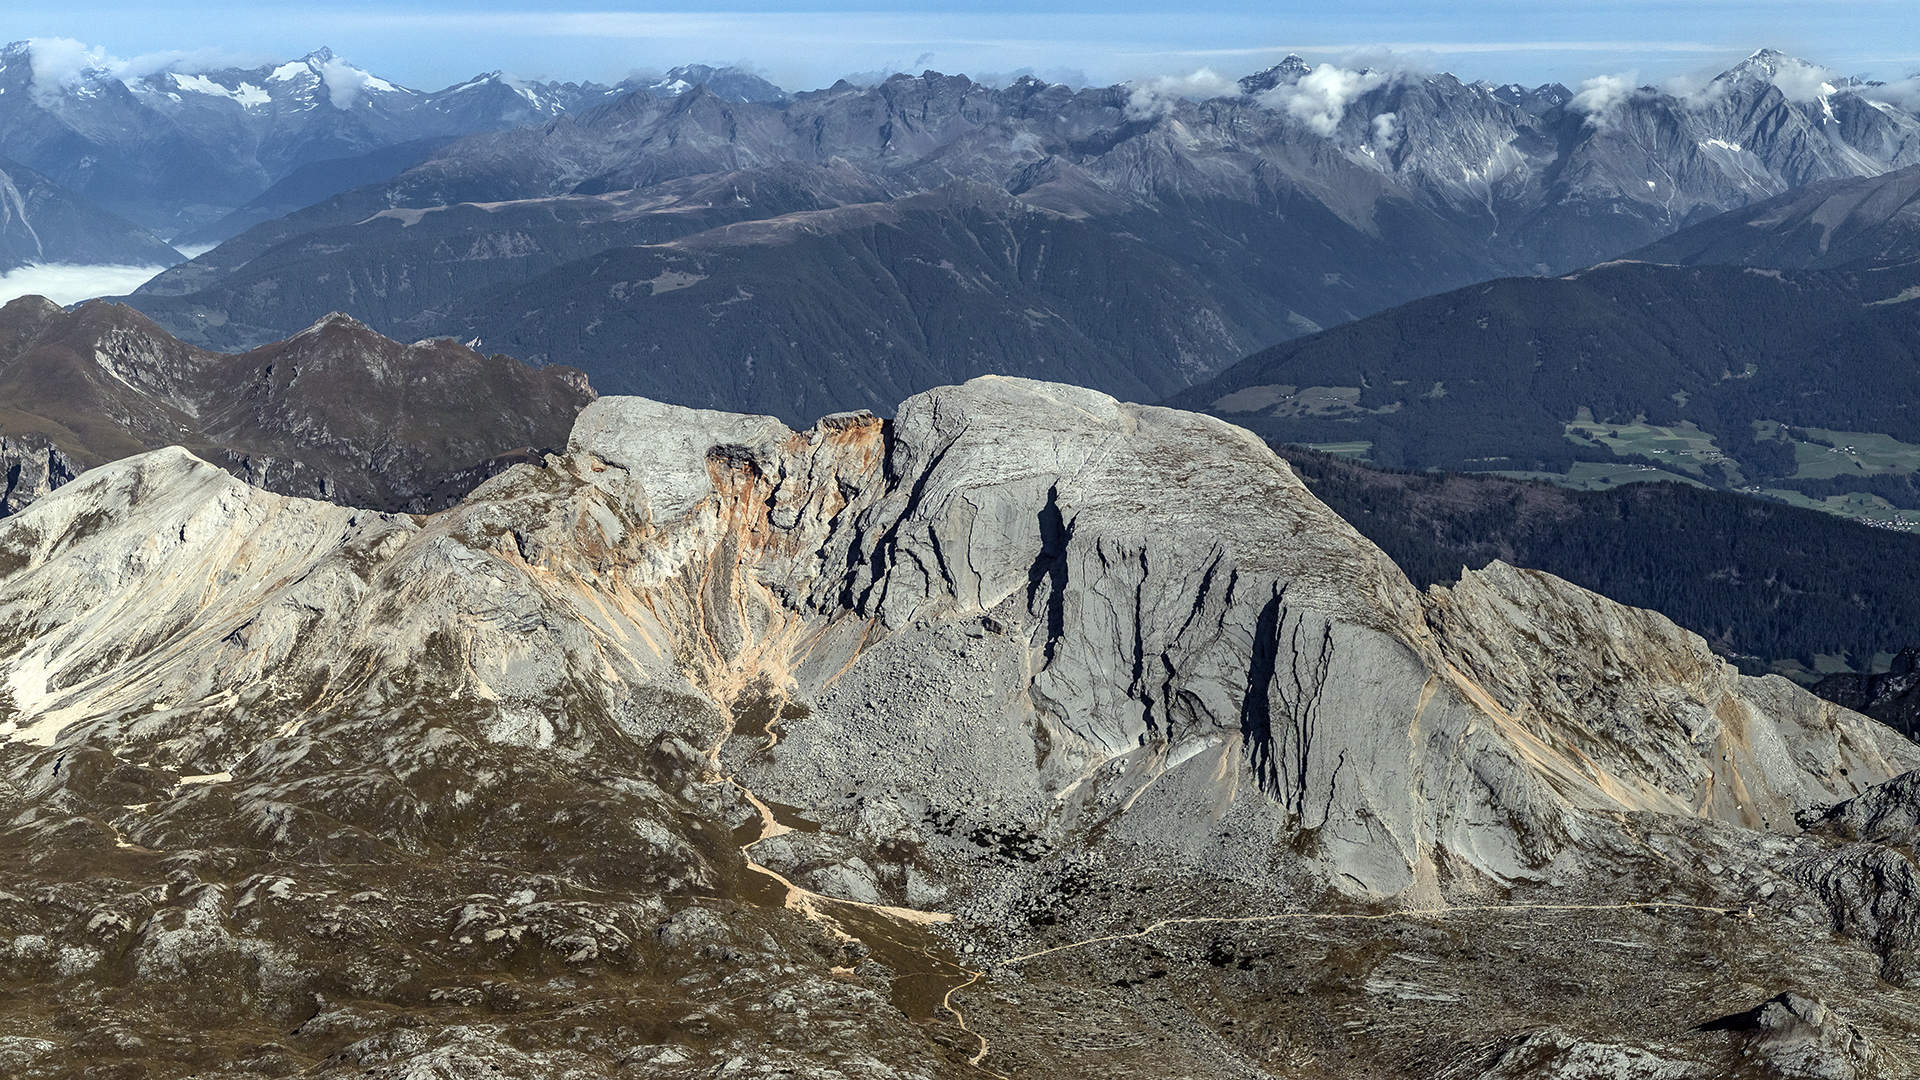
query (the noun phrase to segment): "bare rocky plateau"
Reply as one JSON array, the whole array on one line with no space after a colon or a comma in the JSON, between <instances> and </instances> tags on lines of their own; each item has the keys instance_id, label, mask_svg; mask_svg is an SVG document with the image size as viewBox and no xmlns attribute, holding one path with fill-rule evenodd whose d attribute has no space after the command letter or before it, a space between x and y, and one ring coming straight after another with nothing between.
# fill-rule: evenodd
<instances>
[{"instance_id":1,"label":"bare rocky plateau","mask_svg":"<svg viewBox=\"0 0 1920 1080\"><path fill-rule=\"evenodd\" d=\"M565 451L507 470L436 515L387 514L262 491L175 447L92 468L0 523L0 1070L16 1077L1360 1077L1513 1078L1900 1077L1920 1072L1915 870L1920 746L1776 677L1746 678L1665 618L1499 562L1422 593L1251 435L1220 421L1053 384L989 377L911 397L892 421L841 413L798 433L775 420L607 396L581 411Z\"/></svg>"}]
</instances>

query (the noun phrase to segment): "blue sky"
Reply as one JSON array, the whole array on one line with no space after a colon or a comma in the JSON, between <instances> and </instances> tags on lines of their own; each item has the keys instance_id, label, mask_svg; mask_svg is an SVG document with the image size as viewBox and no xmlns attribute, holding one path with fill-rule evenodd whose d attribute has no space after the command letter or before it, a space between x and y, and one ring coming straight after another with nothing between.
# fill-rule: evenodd
<instances>
[{"instance_id":1,"label":"blue sky","mask_svg":"<svg viewBox=\"0 0 1920 1080\"><path fill-rule=\"evenodd\" d=\"M1207 4L1051 2L902 3L864 6L790 1L660 5L428 0L372 5L268 2L172 4L118 0L62 0L8 13L8 37L71 37L122 59L175 51L253 62L294 57L323 44L384 78L431 90L496 67L521 76L608 81L685 62L749 62L790 90L827 85L842 75L898 70L1000 74L1027 69L1059 79L1078 74L1095 83L1191 72L1203 66L1229 78L1262 68L1292 50L1316 60L1396 62L1499 81L1576 83L1594 75L1632 72L1647 82L1723 69L1758 46L1777 47L1842 72L1897 79L1920 71L1920 5L1913 0L1455 0L1341 0L1331 3L1224 0Z\"/></svg>"}]
</instances>

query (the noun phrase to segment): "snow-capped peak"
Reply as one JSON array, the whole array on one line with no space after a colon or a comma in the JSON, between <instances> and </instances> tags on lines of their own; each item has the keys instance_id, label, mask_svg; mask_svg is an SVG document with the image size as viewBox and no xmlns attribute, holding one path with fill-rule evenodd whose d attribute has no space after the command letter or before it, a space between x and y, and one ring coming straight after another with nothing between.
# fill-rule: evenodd
<instances>
[{"instance_id":1,"label":"snow-capped peak","mask_svg":"<svg viewBox=\"0 0 1920 1080\"><path fill-rule=\"evenodd\" d=\"M1736 65L1716 77L1715 82L1732 83L1746 81L1777 83L1783 78L1797 80L1812 72L1826 74L1826 69L1768 47L1756 51Z\"/></svg>"},{"instance_id":2,"label":"snow-capped peak","mask_svg":"<svg viewBox=\"0 0 1920 1080\"><path fill-rule=\"evenodd\" d=\"M1776 89L1790 102L1803 103L1820 102L1830 116L1832 110L1826 100L1842 86L1856 85L1857 80L1840 77L1829 69L1772 49L1763 48L1714 79L1710 86L1725 90L1770 86Z\"/></svg>"},{"instance_id":3,"label":"snow-capped peak","mask_svg":"<svg viewBox=\"0 0 1920 1080\"><path fill-rule=\"evenodd\" d=\"M727 100L739 102L777 102L786 100L788 96L784 90L754 74L736 67L717 68L704 64L689 64L669 70L661 79L641 88L654 97L677 97L703 85L716 95Z\"/></svg>"}]
</instances>

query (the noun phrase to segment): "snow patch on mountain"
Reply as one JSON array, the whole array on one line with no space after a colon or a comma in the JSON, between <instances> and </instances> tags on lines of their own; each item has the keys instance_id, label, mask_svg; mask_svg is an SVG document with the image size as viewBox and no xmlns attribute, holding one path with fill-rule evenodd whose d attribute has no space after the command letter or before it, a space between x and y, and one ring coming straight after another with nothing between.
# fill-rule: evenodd
<instances>
[{"instance_id":1,"label":"snow patch on mountain","mask_svg":"<svg viewBox=\"0 0 1920 1080\"><path fill-rule=\"evenodd\" d=\"M187 75L171 72L171 80L182 89L198 93L225 97L235 101L245 107L251 107L266 104L272 100L270 94L263 88L244 81L234 88L229 88L214 82L203 75Z\"/></svg>"}]
</instances>

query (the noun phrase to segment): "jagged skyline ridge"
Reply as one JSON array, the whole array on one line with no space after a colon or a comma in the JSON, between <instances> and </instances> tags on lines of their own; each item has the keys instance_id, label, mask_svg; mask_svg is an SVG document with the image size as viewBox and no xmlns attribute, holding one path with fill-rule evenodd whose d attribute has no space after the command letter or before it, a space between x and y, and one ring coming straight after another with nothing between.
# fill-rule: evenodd
<instances>
[{"instance_id":1,"label":"jagged skyline ridge","mask_svg":"<svg viewBox=\"0 0 1920 1080\"><path fill-rule=\"evenodd\" d=\"M1150 5L1055 3L1039 10L990 1L958 8L916 4L894 11L798 10L803 5L767 0L701 13L638 10L554 11L537 4L416 2L376 10L305 6L249 7L241 20L218 4L158 15L112 0L83 2L20 15L9 30L20 37L70 40L80 54L92 49L151 65L169 58L218 67L300 55L323 43L385 77L423 88L447 86L494 67L523 78L608 82L693 61L723 64L744 60L790 90L826 85L846 74L932 69L981 77L1031 71L1057 81L1116 82L1192 73L1196 68L1240 72L1263 69L1293 50L1314 62L1394 59L1391 65L1450 71L1467 81L1566 82L1630 72L1655 83L1678 76L1708 76L1762 46L1820 60L1845 74L1896 80L1920 70L1920 34L1892 0L1867 0L1820 12L1771 0L1739 4L1660 5L1641 0L1546 8L1501 0L1455 6L1442 15L1402 0L1372 0L1331 10L1275 10L1271 5L1231 2L1172 17Z\"/></svg>"},{"instance_id":2,"label":"jagged skyline ridge","mask_svg":"<svg viewBox=\"0 0 1920 1080\"><path fill-rule=\"evenodd\" d=\"M1920 72L1883 78L1874 73L1846 73L1836 66L1764 45L1731 62L1654 78L1638 70L1597 73L1577 81L1477 78L1431 64L1432 56L1353 48L1327 59L1291 50L1258 67L1231 67L1232 62L1271 50L1233 50L1214 59L1222 62L1180 73L1119 79L1107 84L1134 87L1136 111L1150 113L1158 97L1196 100L1249 93L1276 110L1291 112L1321 134L1330 134L1346 106L1377 86L1441 75L1502 90L1525 91L1565 86L1572 98L1570 107L1602 126L1620 103L1632 96L1669 96L1689 106L1711 106L1731 79L1754 79L1775 84L1789 101L1808 102L1848 90L1911 110L1920 107ZM246 106L247 84L234 89L192 77L213 74L227 84L256 72L273 81L290 69L308 67L322 84L321 99L344 111L361 104L367 93L443 94L490 80L510 86L536 110L549 115L587 103L573 100L575 81L523 75L498 66L442 87L397 83L322 44L292 59L205 50L195 53L148 53L128 59L71 39L29 38L6 44L5 59L27 59L33 70L32 95L49 106L68 93L84 95L116 82L146 93L182 90L232 97ZM611 87L584 80L576 84L594 98L643 88L669 97L690 87L688 71L739 71L753 80L766 69L744 60L732 65L680 64L668 70L636 69ZM1078 87L1101 84L1078 71L978 72L954 69L943 71L995 86L1025 75ZM851 74L855 83L881 81L888 69ZM789 92L823 88L789 82L778 87ZM1291 73L1276 85L1275 72Z\"/></svg>"}]
</instances>

